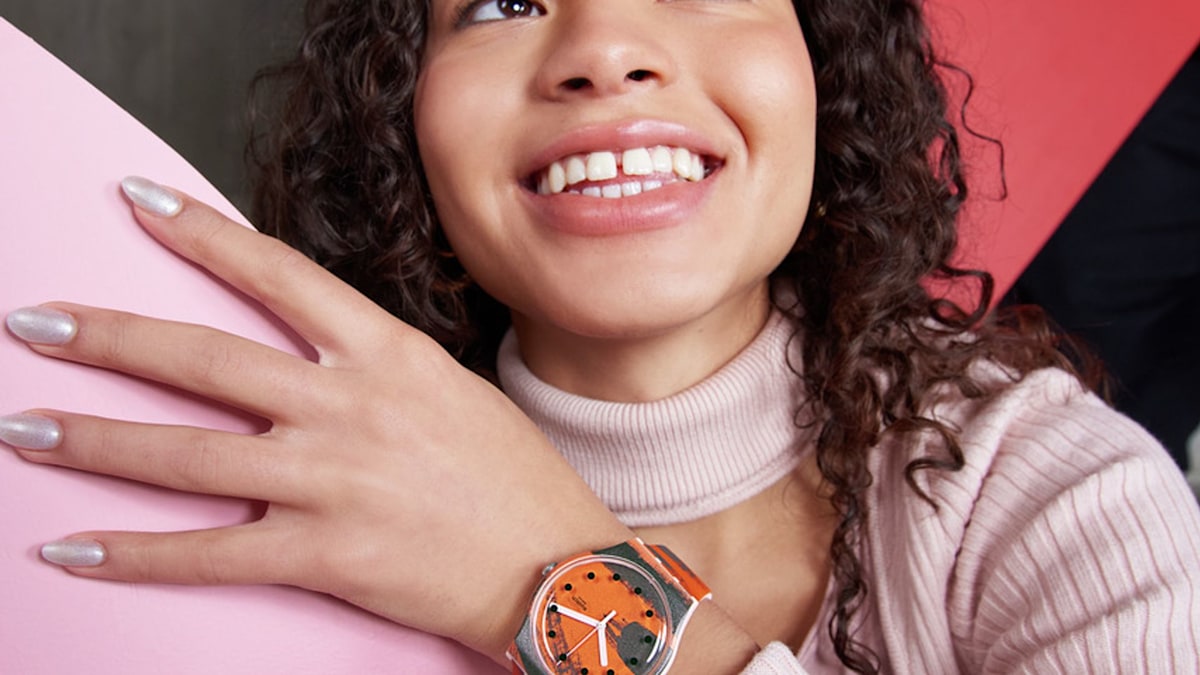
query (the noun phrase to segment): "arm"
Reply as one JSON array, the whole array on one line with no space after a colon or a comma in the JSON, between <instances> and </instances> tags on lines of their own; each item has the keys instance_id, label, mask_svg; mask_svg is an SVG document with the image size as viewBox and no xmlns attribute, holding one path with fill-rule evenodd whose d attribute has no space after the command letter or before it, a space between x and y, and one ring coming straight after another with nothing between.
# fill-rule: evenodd
<instances>
[{"instance_id":1,"label":"arm","mask_svg":"<svg viewBox=\"0 0 1200 675\"><path fill-rule=\"evenodd\" d=\"M319 354L315 363L216 330L65 303L29 310L19 331L34 350L46 356L102 367L171 384L269 419L271 430L255 436L192 428L137 424L45 409L22 419L42 429L4 437L29 461L119 476L175 489L261 500L269 504L261 520L233 527L176 533L86 532L47 548L43 554L77 576L140 582L199 584L283 583L333 595L391 620L454 639L499 661L518 628L544 563L632 537L525 416L494 387L461 367L433 341L402 323L292 249L234 223L191 199L145 185L132 193L138 219L156 239L255 298L289 324ZM735 673L754 651L754 643L723 614L708 607L696 617L695 634L722 639L688 639L684 672ZM554 508L537 498L553 485ZM471 421L467 424L447 423L448 411ZM38 330L56 321L68 331Z\"/></svg>"},{"instance_id":2,"label":"arm","mask_svg":"<svg viewBox=\"0 0 1200 675\"><path fill-rule=\"evenodd\" d=\"M1172 462L1140 428L1102 405L1094 397L1077 394L1066 401L1051 395L1016 421L980 496L964 550L971 553L959 571L974 597L971 613L960 616L965 633L959 646L976 672L1193 672L1200 656L1200 595L1196 576L1200 569L1200 518L1195 499Z\"/></svg>"},{"instance_id":3,"label":"arm","mask_svg":"<svg viewBox=\"0 0 1200 675\"><path fill-rule=\"evenodd\" d=\"M494 658L502 655L499 632L515 626L545 561L632 537L525 416L497 388L458 365L438 344L394 318L288 246L227 220L206 206L172 193L153 194L134 211L151 236L264 304L315 348L315 363L217 330L65 303L22 313L29 316L51 309L76 328L60 334L38 334L39 321L13 322L37 353L162 381L269 419L271 429L259 435L117 421L59 411L35 411L34 417L58 428L55 444L19 451L29 461L119 476L185 491L261 500L269 504L261 520L234 527L175 533L89 532L69 537L75 546L98 544L104 553L66 567L77 576L144 582L199 584L278 583L334 595L394 621L453 638ZM553 484L556 509L533 497L543 494ZM454 424L449 414L471 421Z\"/></svg>"},{"instance_id":4,"label":"arm","mask_svg":"<svg viewBox=\"0 0 1200 675\"><path fill-rule=\"evenodd\" d=\"M806 671L801 666L794 653L782 643L773 643L760 650L752 638L717 605L709 600L698 607L680 644L680 649L671 671L687 674L721 675L738 673L742 675L805 675Z\"/></svg>"}]
</instances>

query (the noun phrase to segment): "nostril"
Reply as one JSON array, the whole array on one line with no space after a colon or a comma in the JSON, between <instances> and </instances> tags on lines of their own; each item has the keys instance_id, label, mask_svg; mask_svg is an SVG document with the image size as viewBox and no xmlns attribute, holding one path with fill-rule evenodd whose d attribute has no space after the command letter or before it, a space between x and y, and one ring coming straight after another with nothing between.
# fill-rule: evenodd
<instances>
[{"instance_id":1,"label":"nostril","mask_svg":"<svg viewBox=\"0 0 1200 675\"><path fill-rule=\"evenodd\" d=\"M650 71L643 69L639 69L628 72L627 78L636 82L640 82L651 77L652 73Z\"/></svg>"},{"instance_id":2,"label":"nostril","mask_svg":"<svg viewBox=\"0 0 1200 675\"><path fill-rule=\"evenodd\" d=\"M563 84L563 86L570 90L575 91L581 90L587 88L590 84L589 79L582 77L576 77L566 80Z\"/></svg>"}]
</instances>

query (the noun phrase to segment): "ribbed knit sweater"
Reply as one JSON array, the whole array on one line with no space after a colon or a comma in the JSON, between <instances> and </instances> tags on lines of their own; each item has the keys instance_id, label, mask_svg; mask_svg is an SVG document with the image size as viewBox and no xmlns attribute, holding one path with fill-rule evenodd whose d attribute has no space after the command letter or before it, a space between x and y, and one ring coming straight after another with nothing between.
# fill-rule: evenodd
<instances>
[{"instance_id":1,"label":"ribbed knit sweater","mask_svg":"<svg viewBox=\"0 0 1200 675\"><path fill-rule=\"evenodd\" d=\"M980 365L976 375L997 385L1000 393L974 401L948 392L932 403L929 413L958 429L967 464L959 471L921 471L916 479L938 508L919 499L905 482L905 466L914 458L939 453L934 438L888 437L868 456L874 481L866 497L869 515L859 554L870 593L856 624L856 640L873 650L884 673L1200 673L1200 509L1172 460L1144 430L1080 388L1072 377L1058 370L1037 371L1012 384L998 367ZM812 444L793 420L803 392L786 362L790 325L776 313L753 344L715 374L680 394L651 403L614 403L587 399L554 389L524 367L511 333L500 348L499 373L503 389L535 421L610 508L630 527L662 525L704 517L747 499L788 474ZM743 675L770 675L845 672L825 629L834 607L828 593L819 620L796 654L779 642L764 646Z\"/></svg>"}]
</instances>

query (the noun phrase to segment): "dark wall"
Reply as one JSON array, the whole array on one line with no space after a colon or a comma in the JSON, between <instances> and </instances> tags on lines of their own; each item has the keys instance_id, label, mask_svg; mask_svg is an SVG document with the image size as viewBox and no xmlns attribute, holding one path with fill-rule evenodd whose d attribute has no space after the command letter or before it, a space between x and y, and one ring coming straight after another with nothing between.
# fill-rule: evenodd
<instances>
[{"instance_id":1,"label":"dark wall","mask_svg":"<svg viewBox=\"0 0 1200 675\"><path fill-rule=\"evenodd\" d=\"M258 68L289 54L297 37L302 10L300 0L0 0L0 16L21 29L108 95L176 149L244 211L248 208L242 152L246 138L245 111L249 81Z\"/></svg>"}]
</instances>

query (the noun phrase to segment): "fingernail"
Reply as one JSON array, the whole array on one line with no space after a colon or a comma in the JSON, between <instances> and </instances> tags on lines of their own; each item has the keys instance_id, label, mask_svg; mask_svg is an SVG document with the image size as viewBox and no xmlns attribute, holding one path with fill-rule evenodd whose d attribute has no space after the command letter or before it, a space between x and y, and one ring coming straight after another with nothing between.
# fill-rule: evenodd
<instances>
[{"instance_id":1,"label":"fingernail","mask_svg":"<svg viewBox=\"0 0 1200 675\"><path fill-rule=\"evenodd\" d=\"M17 448L40 451L53 449L61 443L63 435L63 431L60 425L54 420L47 417L22 413L7 415L0 418L0 441Z\"/></svg>"},{"instance_id":2,"label":"fingernail","mask_svg":"<svg viewBox=\"0 0 1200 675\"><path fill-rule=\"evenodd\" d=\"M26 342L50 345L62 345L72 340L78 330L75 318L66 312L45 307L27 307L15 310L7 315L6 324L11 333Z\"/></svg>"},{"instance_id":3,"label":"fingernail","mask_svg":"<svg viewBox=\"0 0 1200 675\"><path fill-rule=\"evenodd\" d=\"M174 216L182 210L182 201L176 196L156 183L146 178L135 176L125 177L121 182L122 189L126 196L136 205L146 210L159 215L169 217Z\"/></svg>"},{"instance_id":4,"label":"fingernail","mask_svg":"<svg viewBox=\"0 0 1200 675\"><path fill-rule=\"evenodd\" d=\"M92 540L74 540L69 539L50 542L41 547L41 557L46 561L53 564L70 567L94 567L103 564L106 559L106 552L104 548L99 542Z\"/></svg>"}]
</instances>

